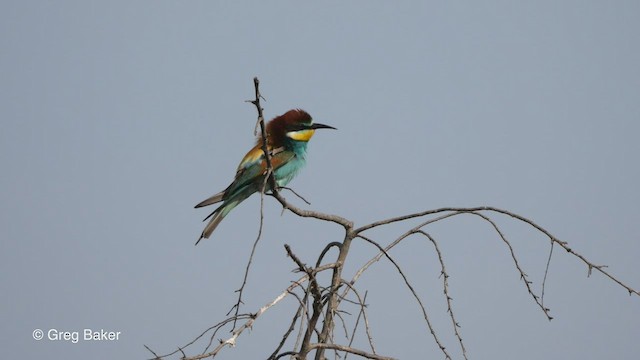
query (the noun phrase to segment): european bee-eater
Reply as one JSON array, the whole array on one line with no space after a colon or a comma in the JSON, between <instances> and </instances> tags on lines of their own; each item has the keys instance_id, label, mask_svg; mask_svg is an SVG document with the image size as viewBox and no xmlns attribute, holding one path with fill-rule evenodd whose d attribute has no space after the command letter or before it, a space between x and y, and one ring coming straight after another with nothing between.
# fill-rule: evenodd
<instances>
[{"instance_id":1,"label":"european bee-eater","mask_svg":"<svg viewBox=\"0 0 640 360\"><path fill-rule=\"evenodd\" d=\"M267 148L270 154L274 177L278 186L286 186L306 163L306 156L307 144L314 134L316 129L336 129L325 124L313 123L312 117L302 109L294 109L276 117L266 125L267 143ZM265 177L267 170L266 160L262 149L263 139L259 135L255 146L246 154L238 166L234 181L224 190L206 199L194 207L199 208L221 202L223 203L203 220L211 219L204 229L196 245L204 238L208 238L226 215L235 207L254 193L259 192L264 183L267 191L271 190L269 184L265 184Z\"/></svg>"}]
</instances>

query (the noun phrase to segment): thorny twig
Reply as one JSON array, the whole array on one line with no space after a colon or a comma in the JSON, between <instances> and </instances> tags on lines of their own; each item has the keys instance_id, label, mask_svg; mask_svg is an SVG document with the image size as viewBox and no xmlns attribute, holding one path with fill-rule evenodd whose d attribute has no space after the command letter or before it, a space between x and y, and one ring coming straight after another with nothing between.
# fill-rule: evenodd
<instances>
[{"instance_id":1,"label":"thorny twig","mask_svg":"<svg viewBox=\"0 0 640 360\"><path fill-rule=\"evenodd\" d=\"M449 276L446 270L443 258L442 253L436 241L430 234L425 232L419 229L416 233L421 234L427 237L431 242L433 244L438 257L439 262L441 266L441 276L443 280L443 289L444 295L446 299L447 305L447 311L449 314L451 320L454 333L459 343L463 356L465 360L467 359L466 349L463 342L461 335L459 331L460 326L458 322L455 317L452 304L452 298L449 293L449 286L448 282Z\"/></svg>"}]
</instances>

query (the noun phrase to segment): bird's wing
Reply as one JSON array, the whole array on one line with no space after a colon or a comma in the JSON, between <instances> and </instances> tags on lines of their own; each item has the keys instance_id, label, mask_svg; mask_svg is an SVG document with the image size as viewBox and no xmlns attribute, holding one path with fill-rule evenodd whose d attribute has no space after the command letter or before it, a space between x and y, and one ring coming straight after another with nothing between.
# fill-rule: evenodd
<instances>
[{"instance_id":1,"label":"bird's wing","mask_svg":"<svg viewBox=\"0 0 640 360\"><path fill-rule=\"evenodd\" d=\"M238 167L237 171L238 173L245 169L254 165L254 164L261 163L265 161L264 157L264 153L262 149L261 144L257 144L247 153L241 161ZM280 147L275 149L268 147L268 151L270 152L272 159L283 152L287 152L284 147ZM273 162L272 165L275 170L276 166Z\"/></svg>"},{"instance_id":2,"label":"bird's wing","mask_svg":"<svg viewBox=\"0 0 640 360\"><path fill-rule=\"evenodd\" d=\"M238 190L249 184L253 183L258 179L262 179L262 177L266 172L267 167L265 157L260 145L257 145L245 155L238 168L234 182L224 191L224 198L225 200L238 192ZM286 150L283 147L271 150L271 164L274 171L295 157L295 152Z\"/></svg>"},{"instance_id":3,"label":"bird's wing","mask_svg":"<svg viewBox=\"0 0 640 360\"><path fill-rule=\"evenodd\" d=\"M243 191L246 186L253 183L266 172L266 161L262 149L260 145L257 145L247 153L240 163L234 181L224 190L204 200L196 205L195 208L198 208L214 204L232 197ZM271 150L271 162L274 170L280 167L295 156L294 152L286 151L283 147Z\"/></svg>"}]
</instances>

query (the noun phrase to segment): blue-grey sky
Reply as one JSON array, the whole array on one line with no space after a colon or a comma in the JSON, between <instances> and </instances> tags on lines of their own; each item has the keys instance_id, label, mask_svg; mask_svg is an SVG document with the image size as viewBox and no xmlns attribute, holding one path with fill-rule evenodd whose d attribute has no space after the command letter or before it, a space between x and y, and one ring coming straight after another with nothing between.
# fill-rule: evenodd
<instances>
[{"instance_id":1,"label":"blue-grey sky","mask_svg":"<svg viewBox=\"0 0 640 360\"><path fill-rule=\"evenodd\" d=\"M2 250L0 254L0 333L6 358L147 358L145 343L161 354L176 349L224 317L234 300L259 223L259 197L253 197L234 210L209 239L194 247L208 211L192 209L197 202L229 185L239 161L252 144L256 112L245 100L253 96L252 76L260 77L267 118L298 106L310 112L316 121L336 126L340 130L318 132L310 144L307 168L290 185L312 202L311 209L342 215L359 225L397 215L446 206L497 206L527 216L636 289L640 286L638 226L640 222L640 141L640 3L635 1L337 2L306 4L290 1L249 4L211 1L62 1L4 1L0 7L0 221ZM586 265L556 248L544 299L555 319L549 323L524 289L505 246L487 224L469 217L452 219L428 228L440 243L449 274L450 292L470 359L610 358L631 360L640 352L640 300L597 273L588 278ZM273 199L266 199L264 231L247 285L245 311L254 311L277 295L297 276L282 246L286 243L308 264L328 242L341 239L340 227L284 214ZM378 353L405 359L442 357L421 319L420 311L391 265L381 260L359 281L360 291L368 290L369 318ZM415 237L392 252L423 298L440 337L455 358L460 358L443 301L437 259L430 244ZM221 359L265 358L277 344L297 303L289 298L256 322ZM549 244L546 238L508 218L495 217L519 254L522 265L539 292ZM33 340L32 333L36 328L78 332L86 328L121 331L120 340L107 342ZM349 275L375 253L371 247L356 242L346 270ZM374 240L387 244L409 227L409 223L372 233ZM291 202L306 206L289 194Z\"/></svg>"}]
</instances>

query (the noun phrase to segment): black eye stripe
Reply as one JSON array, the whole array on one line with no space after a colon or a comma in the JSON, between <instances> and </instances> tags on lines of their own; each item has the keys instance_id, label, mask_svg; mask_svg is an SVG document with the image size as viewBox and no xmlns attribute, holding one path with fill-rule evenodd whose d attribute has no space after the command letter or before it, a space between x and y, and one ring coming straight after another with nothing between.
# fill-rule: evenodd
<instances>
[{"instance_id":1,"label":"black eye stripe","mask_svg":"<svg viewBox=\"0 0 640 360\"><path fill-rule=\"evenodd\" d=\"M290 131L298 131L307 129L311 128L309 124L295 124L287 127L287 130Z\"/></svg>"}]
</instances>

